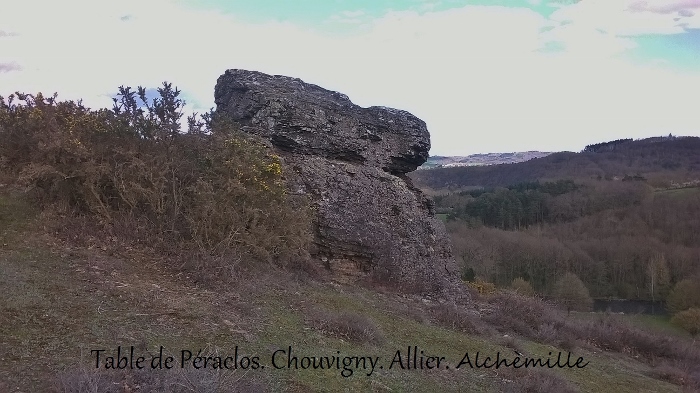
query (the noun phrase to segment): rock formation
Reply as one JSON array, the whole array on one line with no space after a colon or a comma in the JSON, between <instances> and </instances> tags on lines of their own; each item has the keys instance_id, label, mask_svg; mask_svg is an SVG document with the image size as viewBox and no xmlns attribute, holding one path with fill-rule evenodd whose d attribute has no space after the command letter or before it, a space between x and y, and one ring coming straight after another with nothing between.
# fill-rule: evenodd
<instances>
[{"instance_id":1,"label":"rock formation","mask_svg":"<svg viewBox=\"0 0 700 393\"><path fill-rule=\"evenodd\" d=\"M382 107L363 108L353 104L346 96L290 77L269 75L258 72L234 69L228 70L218 79L215 91L216 112L238 122L243 131L267 139L283 160L287 181L292 192L309 195L315 212L316 248L313 253L331 272L336 280L347 282L367 280L408 292L427 293L459 291L457 268L442 223L434 217L431 201L416 188L405 174L414 170L426 161L430 145L429 134L424 122L406 111Z\"/></svg>"}]
</instances>

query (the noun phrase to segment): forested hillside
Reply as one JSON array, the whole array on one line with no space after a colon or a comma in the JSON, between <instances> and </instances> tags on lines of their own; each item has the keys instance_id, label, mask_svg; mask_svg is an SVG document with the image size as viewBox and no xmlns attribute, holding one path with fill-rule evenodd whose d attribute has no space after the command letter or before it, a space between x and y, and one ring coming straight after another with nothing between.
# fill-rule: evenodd
<instances>
[{"instance_id":1,"label":"forested hillside","mask_svg":"<svg viewBox=\"0 0 700 393\"><path fill-rule=\"evenodd\" d=\"M700 273L700 141L699 137L665 137L637 141L623 140L587 146L582 153L561 153L519 164L478 167L435 169L416 172L413 177L417 184L435 195L437 213L444 214L458 260L462 263L463 277L470 280L478 278L506 287L521 277L539 294L552 295L555 281L566 272L572 272L581 279L594 297L612 297L655 300L666 299L676 283Z\"/></svg>"},{"instance_id":2,"label":"forested hillside","mask_svg":"<svg viewBox=\"0 0 700 393\"><path fill-rule=\"evenodd\" d=\"M582 153L562 152L521 163L474 167L441 168L429 171L417 171L411 174L416 184L424 188L453 190L474 187L501 187L538 180L555 179L573 179L612 180L643 175L649 185L660 188L700 178L700 137L670 137L652 138L634 141L624 140L586 146Z\"/></svg>"}]
</instances>

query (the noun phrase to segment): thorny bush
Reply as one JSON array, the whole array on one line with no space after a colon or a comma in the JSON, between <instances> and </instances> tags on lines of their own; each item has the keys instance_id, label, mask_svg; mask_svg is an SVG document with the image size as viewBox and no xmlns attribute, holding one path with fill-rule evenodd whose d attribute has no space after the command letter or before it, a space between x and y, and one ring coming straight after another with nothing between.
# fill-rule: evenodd
<instances>
[{"instance_id":1,"label":"thorny bush","mask_svg":"<svg viewBox=\"0 0 700 393\"><path fill-rule=\"evenodd\" d=\"M212 111L201 116L194 115L187 118L187 131L181 131L182 109L185 103L179 97L180 92L166 82L158 91L160 97L148 102L145 88L120 87L112 109L91 110L78 101L58 101L55 97L16 93L0 101L0 171L28 189L34 200L44 208L52 208L74 217L87 217L96 222L108 233L120 228L116 235L155 246L164 252L174 255L196 257L196 268L208 268L206 261L223 260L269 261L284 264L306 260L310 234L310 217L306 199L286 193L281 160L262 142L238 131L235 124L217 118Z\"/></svg>"}]
</instances>

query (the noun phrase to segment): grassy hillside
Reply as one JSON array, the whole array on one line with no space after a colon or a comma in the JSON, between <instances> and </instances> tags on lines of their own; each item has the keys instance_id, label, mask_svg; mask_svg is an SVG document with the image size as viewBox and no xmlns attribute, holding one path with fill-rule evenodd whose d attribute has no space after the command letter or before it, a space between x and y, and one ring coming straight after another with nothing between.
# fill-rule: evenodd
<instances>
[{"instance_id":1,"label":"grassy hillside","mask_svg":"<svg viewBox=\"0 0 700 393\"><path fill-rule=\"evenodd\" d=\"M1 391L89 391L251 391L310 392L377 391L454 391L494 392L501 391L674 392L682 389L670 382L681 383L684 368L672 366L677 360L654 356L650 358L628 338L620 340L624 348L604 350L592 339L560 341L553 323L580 323L549 308L536 308L550 313L519 326L499 309L517 298L501 299L496 295L475 296L475 307L462 311L448 303L320 282L281 270L242 270L226 283L202 282L167 267L166 262L141 250L113 250L107 244L79 247L53 236L51 219L29 206L21 193L4 191L0 200L1 239L0 262L0 289L4 295L0 305ZM211 354L233 354L237 345L242 355L259 356L263 370L197 370L193 368L162 370L96 370L93 350L106 349L105 356L113 355L119 345L151 358L161 347L178 358L184 348ZM515 357L514 349L528 356L545 356L566 348L591 363L583 369L469 369L465 366L455 369L466 352ZM351 377L343 377L340 370L275 370L270 360L274 351L290 347L301 356L380 356L379 368L367 377L368 370L355 370ZM398 350L405 356L408 346L417 346L427 354L446 358L440 370L401 370L398 364L388 369ZM625 322L593 320L593 324Z\"/></svg>"},{"instance_id":2,"label":"grassy hillside","mask_svg":"<svg viewBox=\"0 0 700 393\"><path fill-rule=\"evenodd\" d=\"M0 392L343 392L347 391L504 392L691 392L700 388L700 347L687 335L671 332L667 320L648 320L608 314L571 313L538 297L494 287L486 282L465 283L466 302L393 293L379 286L349 286L331 282L311 254L309 205L287 193L280 161L259 143L237 132L235 125L210 117L189 119L188 132L179 131L179 91L164 83L160 99L146 104L144 89L123 88L113 110L92 111L78 103L24 94L0 103L0 232ZM687 201L683 193L667 192L661 208L676 211L675 200ZM548 222L549 214L535 214L532 227ZM495 254L474 255L474 261L495 261ZM679 233L674 237L694 242L696 237ZM563 186L562 197L580 189ZM538 193L560 189L534 186ZM565 248L552 247L558 259ZM480 241L478 233L466 239ZM139 95L145 106L135 105Z\"/></svg>"}]
</instances>

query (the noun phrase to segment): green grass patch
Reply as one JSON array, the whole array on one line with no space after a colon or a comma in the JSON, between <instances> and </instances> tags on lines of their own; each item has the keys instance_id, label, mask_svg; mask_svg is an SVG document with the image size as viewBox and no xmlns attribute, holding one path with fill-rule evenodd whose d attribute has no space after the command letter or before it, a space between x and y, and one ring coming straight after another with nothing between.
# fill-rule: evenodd
<instances>
[{"instance_id":1,"label":"green grass patch","mask_svg":"<svg viewBox=\"0 0 700 393\"><path fill-rule=\"evenodd\" d=\"M670 317L666 316L639 314L630 314L623 317L630 322L634 326L666 334L687 338L691 337L686 331L670 323Z\"/></svg>"},{"instance_id":2,"label":"green grass patch","mask_svg":"<svg viewBox=\"0 0 700 393\"><path fill-rule=\"evenodd\" d=\"M684 197L693 196L700 193L700 187L686 187L682 188L668 189L655 190L655 195L660 195L678 197Z\"/></svg>"},{"instance_id":3,"label":"green grass patch","mask_svg":"<svg viewBox=\"0 0 700 393\"><path fill-rule=\"evenodd\" d=\"M670 323L670 317L666 316L643 314L616 314L615 317L627 322L633 326L644 330L685 338L690 338L691 336L687 332ZM592 313L572 313L571 317L587 321L591 321L607 314L599 311Z\"/></svg>"}]
</instances>

